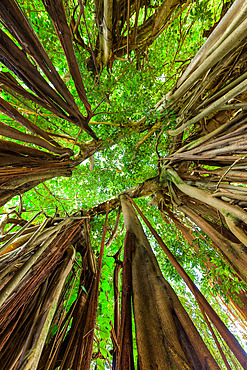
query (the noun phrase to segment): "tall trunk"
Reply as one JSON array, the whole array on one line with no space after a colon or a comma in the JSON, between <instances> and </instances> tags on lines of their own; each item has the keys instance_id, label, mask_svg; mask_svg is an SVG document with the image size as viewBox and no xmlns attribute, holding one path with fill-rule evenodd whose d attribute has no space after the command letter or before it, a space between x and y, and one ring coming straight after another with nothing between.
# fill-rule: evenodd
<instances>
[{"instance_id":1,"label":"tall trunk","mask_svg":"<svg viewBox=\"0 0 247 370\"><path fill-rule=\"evenodd\" d=\"M119 352L117 358L117 364L116 369L134 370L133 350L132 327L131 303L132 287L131 258L133 242L132 234L127 231L125 239L125 244L123 265L122 290L121 313L121 323L119 337L118 336Z\"/></svg>"},{"instance_id":2,"label":"tall trunk","mask_svg":"<svg viewBox=\"0 0 247 370\"><path fill-rule=\"evenodd\" d=\"M132 233L133 244L132 261L132 278L134 311L138 352L139 356L140 369L196 369L200 368L205 369L219 369L219 368L183 307L175 293L169 284L163 277L161 271L140 223L129 201L122 195L121 200L125 225L128 232Z\"/></svg>"}]
</instances>

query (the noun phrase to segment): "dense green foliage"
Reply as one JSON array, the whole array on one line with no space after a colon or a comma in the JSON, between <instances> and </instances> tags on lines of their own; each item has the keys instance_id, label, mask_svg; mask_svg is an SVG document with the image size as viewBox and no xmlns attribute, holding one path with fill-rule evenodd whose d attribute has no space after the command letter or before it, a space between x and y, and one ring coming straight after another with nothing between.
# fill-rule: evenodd
<instances>
[{"instance_id":1,"label":"dense green foliage","mask_svg":"<svg viewBox=\"0 0 247 370\"><path fill-rule=\"evenodd\" d=\"M32 213L42 209L49 215L53 215L56 209L60 216L72 215L79 210L87 211L92 207L111 198L140 183L159 174L160 158L165 158L170 141L165 131L175 126L175 117L172 111L167 111L162 116L162 122L157 130L149 136L145 137L159 116L154 110L154 106L164 94L169 91L207 37L202 36L219 18L223 3L219 1L196 0L178 16L152 44L131 52L127 60L115 60L111 68L105 68L97 75L88 70L89 53L74 41L74 46L85 85L88 99L92 106L94 114L91 126L99 138L104 140L105 148L74 168L72 178L55 178L39 185L22 196L23 217L28 219ZM236 292L243 288L234 277L231 270L211 247L209 239L196 227L192 225L194 241L199 247L199 253L185 240L172 222L169 224L162 220L159 210L150 204L150 199L139 199L137 203L143 209L145 208L149 219L176 257L221 316L235 332L239 334L229 318L227 308L220 308L214 296L218 294L227 302L228 298L226 292L230 289ZM124 227L121 215L118 234L110 246L104 253L99 300L94 352L102 353L96 360L99 369L110 369L111 358L110 323L113 316L113 282L114 256L123 244ZM83 112L83 107L77 95L74 83L69 73L66 60L49 17L39 1L24 1L20 3L34 29L37 33L53 63ZM60 135L56 140L61 144L74 150L75 157L80 155L84 142L90 139L87 134L71 123L54 116L49 112L27 101L23 101L7 92L2 92L3 96L28 118L50 132ZM182 280L146 229L149 238L163 273L175 290L184 305L194 320L203 337L217 357L215 346L198 307ZM96 27L93 14L93 5L91 1L87 1L85 9L86 24L81 22L79 28L83 40L88 44L96 45ZM104 220L104 216L96 215L91 224L90 231L94 250L97 256L99 250ZM72 16L76 19L80 13L73 1L67 1L66 14L69 21ZM21 196L15 196L2 210L6 212L19 206ZM134 132L130 125L143 117L148 118L140 131ZM109 216L107 237L109 238L115 223L116 213L112 212ZM25 128L14 121L1 115L1 119L21 131L28 132ZM68 301L67 310L76 298L79 282L78 280ZM204 262L208 256L217 268L209 272ZM215 275L223 281L221 286L215 283ZM162 2L154 0L152 6L157 7ZM146 18L153 11L150 5ZM8 71L3 65L2 72ZM134 18L129 20L134 24Z\"/></svg>"},{"instance_id":2,"label":"dense green foliage","mask_svg":"<svg viewBox=\"0 0 247 370\"><path fill-rule=\"evenodd\" d=\"M221 9L221 3L214 8L214 2L202 1L196 1L151 45L131 54L129 60L123 61L115 61L111 70L104 69L98 78L88 71L86 61L88 53L75 43L76 54L79 62L88 97L95 115L92 120L95 124L91 125L98 137L105 139L109 137L117 142L108 148L95 155L95 164L93 172L89 173L89 160L82 163L74 172L71 179L55 179L50 181L51 191L63 200L63 204L68 212L72 211L76 202L78 207L88 208L113 196L128 188L149 178L157 175L157 156L155 148L161 157L165 156L168 143L165 133L167 127L171 128L176 117L169 113L162 124L161 128L152 135L139 149L135 150L136 145L145 133L138 133L130 135L128 123L137 121L144 116L148 118L146 123L147 129L154 123L156 116L153 109L156 102L169 90L206 38L202 36L203 30L207 30L216 21ZM42 10L42 3L23 2L23 7L51 59L75 98L77 95L73 81L70 76L65 58L50 19L46 12ZM33 106L26 102L35 112L31 112L17 100L7 94L7 98L20 107L20 111L24 113L28 111L27 117L32 119L44 128L61 135L65 133L74 138L80 143L88 139L86 134L68 122L52 117L50 113ZM92 15L92 4L88 3L86 16L87 26L91 34L95 34L95 26ZM26 197L32 197L38 206L40 197L33 190L22 200L31 206ZM49 203L52 198L40 185L37 189L42 195L46 197ZM68 4L67 10L69 20L74 9L72 4ZM20 130L26 130L20 125L6 119ZM81 34L87 39L87 33L82 24ZM73 149L78 153L79 149L76 144ZM163 135L158 139L161 130ZM91 39L92 44L97 40ZM76 103L81 104L78 98ZM119 135L123 137L120 141Z\"/></svg>"}]
</instances>

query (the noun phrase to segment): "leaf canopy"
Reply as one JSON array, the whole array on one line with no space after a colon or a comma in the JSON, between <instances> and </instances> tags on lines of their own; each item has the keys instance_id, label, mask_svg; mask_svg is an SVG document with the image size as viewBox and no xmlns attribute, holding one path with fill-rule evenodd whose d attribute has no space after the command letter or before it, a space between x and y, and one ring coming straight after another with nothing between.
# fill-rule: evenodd
<instances>
[{"instance_id":1,"label":"leaf canopy","mask_svg":"<svg viewBox=\"0 0 247 370\"><path fill-rule=\"evenodd\" d=\"M0 59L1 63L0 132L0 201L3 215L8 215L7 221L2 220L2 244L10 255L19 244L5 244L9 233L16 239L18 232L34 213L43 211L31 225L36 228L48 221L46 228L65 256L61 262L49 244L46 253L52 260L46 270L50 296L55 308L50 307L45 329L46 344L36 343L37 360L28 355L24 361L24 351L15 366L29 366L29 361L41 367L47 362L55 369L61 359L61 368L68 368L71 363L78 367L108 369L114 361L119 343L116 339L116 304L124 295L123 291L116 293L116 273L120 282L128 281L119 274L125 259L123 249L124 221L120 211L120 193L134 198L173 254L225 323L243 343L247 317L246 274L246 153L246 1L197 0L193 1L86 1L4 1L0 5ZM224 345L225 335L213 341L202 304L189 291L179 273L154 239L148 226L142 225L165 278L172 286L220 367L241 369L242 354L233 356L228 348L220 357L219 342ZM76 338L77 326L84 324L83 329L92 332L85 340L86 355L69 350L85 338L82 331ZM63 357L57 352L50 358L49 351L60 335L68 346ZM136 367L138 355L134 321L132 316L133 354ZM60 265L56 275L61 283L61 291L55 288L51 270ZM25 265L30 256L30 250L24 253L20 248L21 263ZM36 277L32 277L32 294L36 294ZM55 222L65 222L66 229L60 229ZM25 293L22 285L17 293L24 299ZM9 285L7 272L3 277L3 285ZM106 249L102 245L102 233L106 235ZM0 266L6 271L5 260L0 258ZM132 304L127 310L129 316L134 309ZM37 280L45 284L40 274ZM79 235L83 235L83 241L78 242ZM109 220L104 226L106 213ZM66 244L59 244L65 237ZM38 259L37 266L43 268ZM11 291L10 298L16 293Z\"/></svg>"}]
</instances>

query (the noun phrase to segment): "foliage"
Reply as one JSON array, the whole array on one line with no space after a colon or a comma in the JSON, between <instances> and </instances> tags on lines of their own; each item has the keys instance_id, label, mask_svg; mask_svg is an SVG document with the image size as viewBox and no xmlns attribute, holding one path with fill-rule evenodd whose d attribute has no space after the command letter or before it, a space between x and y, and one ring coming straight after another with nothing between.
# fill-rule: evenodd
<instances>
[{"instance_id":1,"label":"foliage","mask_svg":"<svg viewBox=\"0 0 247 370\"><path fill-rule=\"evenodd\" d=\"M114 62L101 69L98 74L88 68L88 60L91 54L89 49L90 41L93 51L97 49L97 26L94 16L94 5L92 1L87 1L84 8L86 24L82 19L79 23L79 31L82 39L88 47L83 47L74 36L74 49L79 65L88 100L91 104L93 115L89 124L104 145L79 163L72 170L72 177L55 177L46 182L42 182L27 192L14 196L2 209L3 214L19 207L23 219L29 219L33 211L43 210L47 215L64 217L74 215L79 211L90 216L94 207L143 182L147 179L154 178L160 175L162 159L169 154L172 142L166 131L175 128L177 115L176 108L166 109L161 113L154 109L155 105L172 87L206 39L203 34L219 20L223 3L219 1L195 0L183 10L153 42L132 50L126 58L115 58ZM148 218L174 255L222 318L227 324L233 326L227 312L221 309L213 296L220 296L228 304L230 295L246 289L246 285L237 278L234 272L222 258L220 252L215 251L209 238L195 224L189 225L195 240L191 244L186 241L172 220L168 223L163 220L159 208L150 204L150 199L140 198L137 202L141 209L145 209ZM115 265L114 255L123 247L124 225L121 215L117 234L110 246L104 250L97 314L92 368L109 369L112 361L112 347L110 335L112 320L114 312L113 272ZM60 118L49 111L7 89L0 95L8 101L25 117L49 133L61 145L74 151L73 160L79 159L87 146L89 138L88 134L70 121ZM74 98L82 113L85 114L85 108L78 96L75 84L69 71L65 55L62 50L52 22L40 1L28 1L24 0L19 3L53 63ZM164 276L169 281L220 364L224 367L198 306L185 284L161 249L153 239L147 227L143 225ZM90 229L92 245L95 255L99 256L104 221L104 217L96 212L91 216ZM163 2L154 0L149 2L147 8L142 7L138 21L139 27ZM68 24L74 18L81 17L80 9L74 1L64 1ZM73 289L65 304L67 313L78 295L80 281L78 275L72 283ZM6 123L24 133L29 133L28 129L1 113L1 119ZM109 239L115 225L116 215L116 211L110 212L107 228L107 239ZM81 254L76 254L75 275L82 265ZM180 211L173 213L186 224L190 222ZM14 73L2 66L1 72L8 73L14 78ZM55 324L49 334L51 338L57 329ZM136 344L134 339L134 357L137 362ZM133 28L135 19L134 14L129 21ZM29 143L28 147L37 149L37 145ZM208 166L209 172L218 167ZM209 270L208 262L216 268ZM233 294L233 298L238 304L238 297ZM37 67L43 77L47 80L42 71ZM11 141L24 144L20 141L11 139ZM159 125L152 131L158 120ZM123 250L119 256L123 260ZM22 80L17 81L24 87ZM127 30L123 35L127 37Z\"/></svg>"}]
</instances>

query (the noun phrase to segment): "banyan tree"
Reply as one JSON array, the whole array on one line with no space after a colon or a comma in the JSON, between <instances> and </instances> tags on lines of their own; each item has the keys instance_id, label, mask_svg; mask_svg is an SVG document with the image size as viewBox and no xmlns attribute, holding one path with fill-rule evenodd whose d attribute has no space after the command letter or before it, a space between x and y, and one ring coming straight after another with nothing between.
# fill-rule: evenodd
<instances>
[{"instance_id":1,"label":"banyan tree","mask_svg":"<svg viewBox=\"0 0 247 370\"><path fill-rule=\"evenodd\" d=\"M0 368L8 370L95 369L247 369L247 356L244 346L247 336L247 89L247 1L136 0L102 1L33 0L29 1L1 0L0 5L0 90L0 173Z\"/></svg>"}]
</instances>

